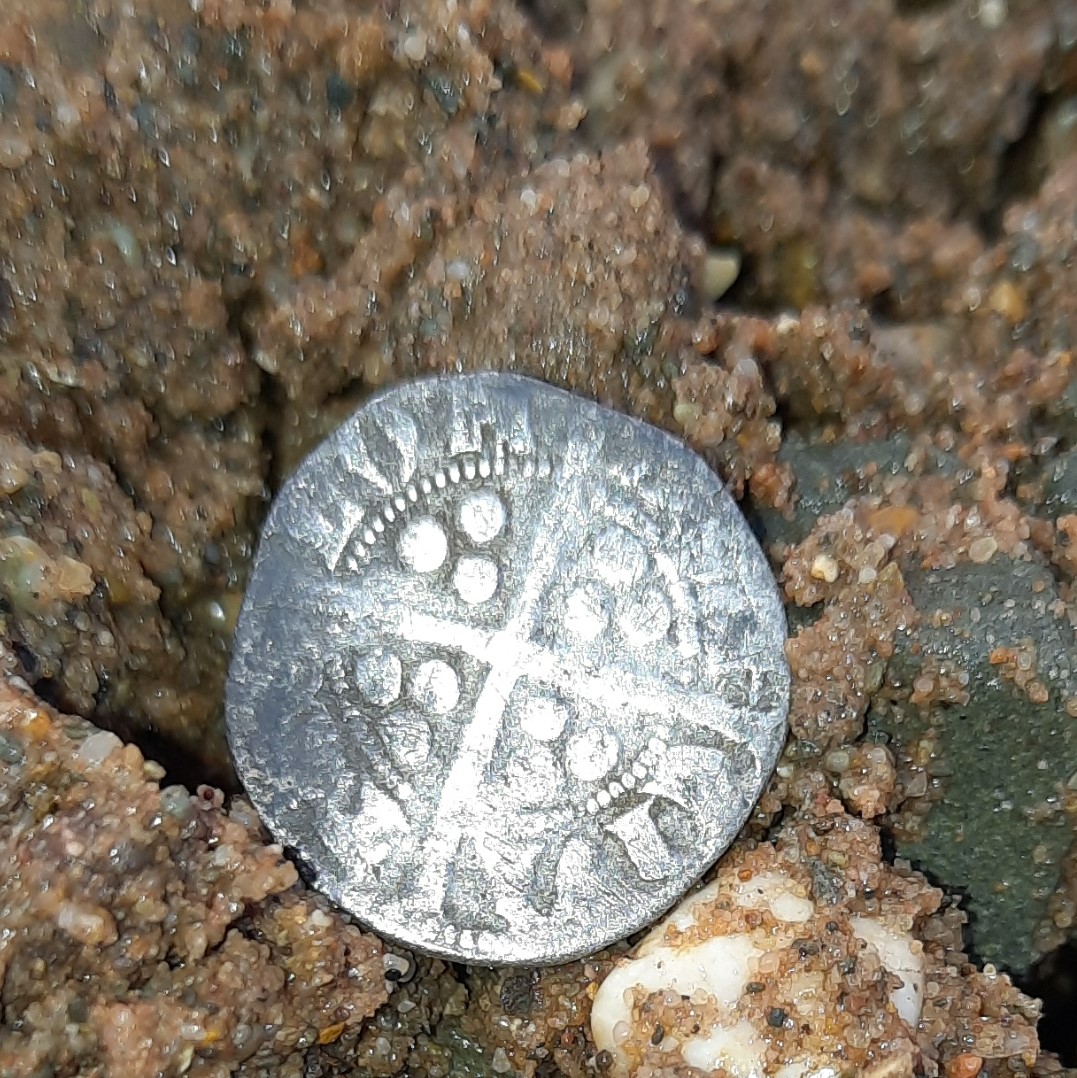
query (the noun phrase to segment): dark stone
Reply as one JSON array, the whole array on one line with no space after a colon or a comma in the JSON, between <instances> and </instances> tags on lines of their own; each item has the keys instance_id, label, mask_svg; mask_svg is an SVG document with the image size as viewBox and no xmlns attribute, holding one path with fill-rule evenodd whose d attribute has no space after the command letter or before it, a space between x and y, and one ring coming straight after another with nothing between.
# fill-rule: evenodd
<instances>
[{"instance_id":1,"label":"dark stone","mask_svg":"<svg viewBox=\"0 0 1077 1078\"><path fill-rule=\"evenodd\" d=\"M508 974L502 984L499 993L499 1000L506 1013L515 1016L528 1016L540 1002L537 991L539 976L537 971L520 970Z\"/></svg>"},{"instance_id":2,"label":"dark stone","mask_svg":"<svg viewBox=\"0 0 1077 1078\"><path fill-rule=\"evenodd\" d=\"M834 905L844 896L844 877L840 873L818 860L811 860L810 865L812 894L815 901L828 905Z\"/></svg>"},{"instance_id":3,"label":"dark stone","mask_svg":"<svg viewBox=\"0 0 1077 1078\"><path fill-rule=\"evenodd\" d=\"M1053 518L1077 511L1077 449L1070 449L1056 457L1046 469L1043 506L1048 516Z\"/></svg>"},{"instance_id":4,"label":"dark stone","mask_svg":"<svg viewBox=\"0 0 1077 1078\"><path fill-rule=\"evenodd\" d=\"M1077 722L1066 714L1066 703L1077 694L1077 649L1073 629L1059 610L1057 584L1047 568L997 555L991 562L930 571L909 567L905 583L923 619L917 632L902 639L888 669L886 686L876 696L868 716L869 733L890 735L897 746L911 745L932 727L939 738L936 775L941 783L941 799L933 805L920 835L913 840L897 832L897 854L914 862L945 888L966 894L974 956L1020 974L1038 957L1034 944L1035 930L1046 912L1048 898L1059 884L1060 862L1072 840L1072 827L1059 802L1059 792L1077 771ZM955 663L969 675L967 705L938 705L926 712L908 703L908 691L926 659ZM1050 694L1047 703L1036 705L989 660L995 647L1019 645L1030 639L1037 649L1035 672Z\"/></svg>"},{"instance_id":5,"label":"dark stone","mask_svg":"<svg viewBox=\"0 0 1077 1078\"><path fill-rule=\"evenodd\" d=\"M784 1009L778 1008L773 1008L768 1012L767 1021L768 1025L773 1028L782 1028L787 1020L787 1013Z\"/></svg>"},{"instance_id":6,"label":"dark stone","mask_svg":"<svg viewBox=\"0 0 1077 1078\"><path fill-rule=\"evenodd\" d=\"M851 498L868 492L882 479L903 474L944 474L960 477L963 466L953 457L934 449L926 453L916 473L908 473L907 462L913 447L910 439L902 434L884 440L865 443L842 441L809 445L796 437L786 437L777 456L778 463L790 465L796 480L796 502L789 516L768 507L747 504L744 509L756 533L765 545L777 543L795 544L804 540L821 517L836 512ZM867 471L874 473L871 479L864 478Z\"/></svg>"},{"instance_id":7,"label":"dark stone","mask_svg":"<svg viewBox=\"0 0 1077 1078\"><path fill-rule=\"evenodd\" d=\"M356 95L354 88L342 78L339 74L334 72L329 75L326 80L326 92L327 102L330 110L339 113L344 111L354 102Z\"/></svg>"},{"instance_id":8,"label":"dark stone","mask_svg":"<svg viewBox=\"0 0 1077 1078\"><path fill-rule=\"evenodd\" d=\"M18 91L18 81L12 68L5 64L0 64L0 115L4 114L9 110L14 112Z\"/></svg>"}]
</instances>

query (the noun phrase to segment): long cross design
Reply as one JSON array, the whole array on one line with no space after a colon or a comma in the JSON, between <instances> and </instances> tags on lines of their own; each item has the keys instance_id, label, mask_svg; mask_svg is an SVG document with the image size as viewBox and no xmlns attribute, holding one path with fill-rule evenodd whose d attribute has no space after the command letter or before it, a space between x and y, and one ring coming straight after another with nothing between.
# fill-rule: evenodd
<instances>
[{"instance_id":1,"label":"long cross design","mask_svg":"<svg viewBox=\"0 0 1077 1078\"><path fill-rule=\"evenodd\" d=\"M429 831L418 886L424 901L440 909L447 887L448 867L467 828L474 797L492 757L502 729L504 713L514 685L524 677L556 688L568 695L606 709L661 717L690 716L732 744L745 744L744 734L714 707L714 699L620 669L596 675L571 658L535 643L533 638L541 602L573 533L568 521L587 508L573 501L575 485L553 483L554 497L544 514L546 520L535 528L527 564L531 566L503 628L491 632L418 611L403 611L393 626L384 626L387 636L468 655L486 668L486 675L458 751L448 771ZM647 814L633 810L607 828L622 839L641 874L647 877L661 861L665 843Z\"/></svg>"}]
</instances>

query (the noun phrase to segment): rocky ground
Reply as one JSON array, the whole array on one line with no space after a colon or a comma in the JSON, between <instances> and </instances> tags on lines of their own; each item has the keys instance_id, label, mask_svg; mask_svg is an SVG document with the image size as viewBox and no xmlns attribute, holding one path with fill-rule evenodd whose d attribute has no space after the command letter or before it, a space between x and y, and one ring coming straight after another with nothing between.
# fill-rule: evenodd
<instances>
[{"instance_id":1,"label":"rocky ground","mask_svg":"<svg viewBox=\"0 0 1077 1078\"><path fill-rule=\"evenodd\" d=\"M238 798L225 810L209 786L192 799L164 781L237 789L222 735L220 700L231 632L266 499L303 454L377 386L422 372L494 367L527 371L679 432L728 479L764 542L788 601L794 681L790 743L736 856L829 810L886 840L873 856L943 890L910 902L910 930L931 954L942 986L910 1041L923 1074L1054 1073L1059 1063L1035 1048L1033 1007L996 971L1063 970L1077 912L1077 649L1074 638L1077 509L1077 12L1064 0L662 1L652 4L419 0L371 7L338 0L86 0L7 0L0 39L0 663L11 683L0 702L0 836L15 864L0 909L0 1070L17 1074L468 1074L581 1075L608 1064L590 1038L589 1003L614 956L546 971L464 971L388 953L303 890Z\"/></svg>"}]
</instances>

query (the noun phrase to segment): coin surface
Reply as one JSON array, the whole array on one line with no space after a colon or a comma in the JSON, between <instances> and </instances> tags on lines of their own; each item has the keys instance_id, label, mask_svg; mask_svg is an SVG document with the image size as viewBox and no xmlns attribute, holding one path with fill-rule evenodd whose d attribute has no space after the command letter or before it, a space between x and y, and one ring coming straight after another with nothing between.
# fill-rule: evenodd
<instances>
[{"instance_id":1,"label":"coin surface","mask_svg":"<svg viewBox=\"0 0 1077 1078\"><path fill-rule=\"evenodd\" d=\"M312 454L284 485L268 514L239 620L226 698L229 736L240 776L273 835L306 862L321 890L377 932L423 951L469 962L539 964L580 956L632 933L670 906L733 840L772 771L785 736L789 688L783 609L763 553L721 480L680 442L652 427L540 383L510 374L440 377L398 386L369 401Z\"/></svg>"}]
</instances>

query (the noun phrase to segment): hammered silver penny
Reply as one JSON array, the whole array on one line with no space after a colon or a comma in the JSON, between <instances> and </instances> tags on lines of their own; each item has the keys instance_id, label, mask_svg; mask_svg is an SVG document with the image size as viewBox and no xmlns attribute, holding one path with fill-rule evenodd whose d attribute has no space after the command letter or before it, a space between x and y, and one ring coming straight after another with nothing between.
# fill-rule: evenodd
<instances>
[{"instance_id":1,"label":"hammered silver penny","mask_svg":"<svg viewBox=\"0 0 1077 1078\"><path fill-rule=\"evenodd\" d=\"M789 686L783 609L764 556L732 498L703 460L655 428L529 379L504 373L435 378L398 386L367 402L288 479L268 514L239 621L227 691L227 726L239 774L273 835L308 865L320 890L377 932L424 952L480 964L546 964L589 953L642 927L672 904L733 840L772 771L785 734Z\"/></svg>"}]
</instances>

